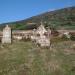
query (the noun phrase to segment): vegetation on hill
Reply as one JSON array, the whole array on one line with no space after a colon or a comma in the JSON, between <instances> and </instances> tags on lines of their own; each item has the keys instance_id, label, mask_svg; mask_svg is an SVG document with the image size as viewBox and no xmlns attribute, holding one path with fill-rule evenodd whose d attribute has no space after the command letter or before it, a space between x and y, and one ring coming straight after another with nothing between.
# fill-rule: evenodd
<instances>
[{"instance_id":1,"label":"vegetation on hill","mask_svg":"<svg viewBox=\"0 0 75 75\"><path fill-rule=\"evenodd\" d=\"M40 26L40 23L42 20L45 26L49 26L51 28L62 29L60 28L69 29L75 29L75 7L69 7L67 8L61 9L53 11L48 12L35 16L32 17L25 20L22 20L20 21L7 23L0 25L0 29L2 29L3 28L5 24L9 24L12 28L13 29L31 29L36 28L39 24Z\"/></svg>"}]
</instances>

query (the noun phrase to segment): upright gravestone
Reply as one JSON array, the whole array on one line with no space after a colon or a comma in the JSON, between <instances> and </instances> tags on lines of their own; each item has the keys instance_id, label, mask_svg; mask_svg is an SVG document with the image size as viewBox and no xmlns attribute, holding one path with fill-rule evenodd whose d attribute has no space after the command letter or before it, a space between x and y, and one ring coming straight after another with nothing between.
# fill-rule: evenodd
<instances>
[{"instance_id":1,"label":"upright gravestone","mask_svg":"<svg viewBox=\"0 0 75 75\"><path fill-rule=\"evenodd\" d=\"M6 26L3 30L3 32L2 43L11 43L11 29L7 24Z\"/></svg>"},{"instance_id":2,"label":"upright gravestone","mask_svg":"<svg viewBox=\"0 0 75 75\"><path fill-rule=\"evenodd\" d=\"M47 31L44 26L42 22L41 21L41 25L37 28L36 33L37 37L36 42L38 44L42 47L46 46L44 47L50 47L50 41L48 36L48 39L47 36L44 34L48 32ZM49 33L48 35L49 36Z\"/></svg>"}]
</instances>

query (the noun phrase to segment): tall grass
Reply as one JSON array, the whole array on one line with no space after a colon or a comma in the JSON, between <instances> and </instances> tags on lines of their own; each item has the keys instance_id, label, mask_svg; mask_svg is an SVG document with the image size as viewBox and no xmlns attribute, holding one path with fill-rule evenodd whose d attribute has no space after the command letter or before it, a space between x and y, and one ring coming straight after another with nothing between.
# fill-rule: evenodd
<instances>
[{"instance_id":1,"label":"tall grass","mask_svg":"<svg viewBox=\"0 0 75 75\"><path fill-rule=\"evenodd\" d=\"M18 42L14 42L11 44L0 44L0 75L75 75L75 52L72 47L72 46L75 42L71 41L62 41L56 42L56 41L52 43L51 48L52 49L46 49L38 47L31 42L16 41Z\"/></svg>"}]
</instances>

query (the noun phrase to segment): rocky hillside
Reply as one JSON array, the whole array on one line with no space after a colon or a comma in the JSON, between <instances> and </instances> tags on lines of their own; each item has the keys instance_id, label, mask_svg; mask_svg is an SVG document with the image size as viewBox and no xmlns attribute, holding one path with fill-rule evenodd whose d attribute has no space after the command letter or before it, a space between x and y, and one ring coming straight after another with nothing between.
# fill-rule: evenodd
<instances>
[{"instance_id":1,"label":"rocky hillside","mask_svg":"<svg viewBox=\"0 0 75 75\"><path fill-rule=\"evenodd\" d=\"M0 25L0 29L1 29L7 24L9 24L12 28L13 29L31 29L36 28L39 24L40 26L40 21L44 21L43 22L46 27L49 26L50 28L63 29L63 28L66 29L75 29L75 7L67 7L69 8L65 8L53 11L47 12L44 13L36 16L31 17L27 19L15 22L13 22L2 24Z\"/></svg>"}]
</instances>

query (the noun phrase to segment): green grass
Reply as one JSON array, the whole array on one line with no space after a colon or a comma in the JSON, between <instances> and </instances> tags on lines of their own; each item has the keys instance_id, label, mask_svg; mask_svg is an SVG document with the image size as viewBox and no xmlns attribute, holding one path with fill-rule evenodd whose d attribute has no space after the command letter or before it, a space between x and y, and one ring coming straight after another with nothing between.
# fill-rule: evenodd
<instances>
[{"instance_id":1,"label":"green grass","mask_svg":"<svg viewBox=\"0 0 75 75\"><path fill-rule=\"evenodd\" d=\"M19 42L14 42L11 44L3 44L5 45L0 44L0 75L75 75L75 51L72 47L72 46L75 42L71 41L65 41L57 42L53 42L51 46L51 49L47 49L36 47L32 42L28 42L18 41Z\"/></svg>"}]
</instances>

